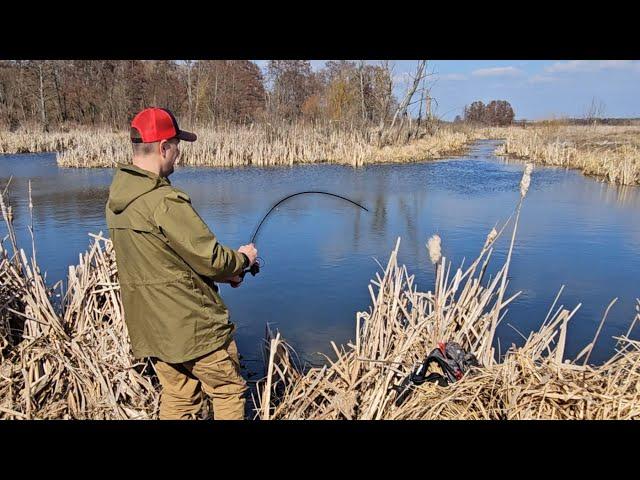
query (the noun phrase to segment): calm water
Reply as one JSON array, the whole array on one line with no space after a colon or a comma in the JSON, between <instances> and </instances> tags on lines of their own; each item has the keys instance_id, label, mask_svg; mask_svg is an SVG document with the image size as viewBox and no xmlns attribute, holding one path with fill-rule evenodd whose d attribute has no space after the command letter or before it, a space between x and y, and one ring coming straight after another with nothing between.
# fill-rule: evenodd
<instances>
[{"instance_id":1,"label":"calm water","mask_svg":"<svg viewBox=\"0 0 640 480\"><path fill-rule=\"evenodd\" d=\"M496 142L479 142L466 157L419 164L370 166L356 170L344 166L318 165L263 169L227 169L179 168L171 178L173 184L188 192L196 209L223 243L235 247L248 242L258 221L278 199L300 190L323 190L347 196L369 207L370 214L338 199L316 195L295 197L282 205L263 225L256 245L266 264L258 277L248 277L241 288L233 290L225 284L220 288L238 329L237 341L250 371L260 371L260 348L266 324L279 329L295 348L312 362L321 360L314 352L330 352L329 340L341 343L353 339L355 312L369 309L368 283L379 269L374 258L385 264L398 236L402 237L399 258L415 276L419 290L432 289L433 271L425 246L428 237L437 232L443 239L443 254L457 265L475 258L492 226L507 219L518 198L523 164L507 162L493 155ZM617 297L591 359L601 363L613 353L613 336L626 332L635 312L635 300L640 294L640 189L615 187L591 180L574 171L539 167L533 172L531 187L522 212L511 270L509 290L523 292L512 304L498 332L502 349L521 338L514 328L525 334L540 326L561 285L567 285L559 302L567 308L583 303L569 327L567 355L573 359L592 338L607 304ZM13 176L10 192L23 248L31 250L28 233L27 182L32 181L38 261L50 282L64 278L69 264L75 264L91 239L86 232L105 232L104 207L113 172L109 169L58 169L53 154L0 156L0 188ZM505 236L496 247L493 273L504 259L509 241ZM4 222L0 234L6 235Z\"/></svg>"}]
</instances>

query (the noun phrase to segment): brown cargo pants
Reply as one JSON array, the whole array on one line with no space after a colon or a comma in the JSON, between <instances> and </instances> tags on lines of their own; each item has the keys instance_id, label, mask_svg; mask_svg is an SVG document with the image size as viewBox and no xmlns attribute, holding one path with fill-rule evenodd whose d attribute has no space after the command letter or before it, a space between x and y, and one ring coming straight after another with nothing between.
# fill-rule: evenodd
<instances>
[{"instance_id":1,"label":"brown cargo pants","mask_svg":"<svg viewBox=\"0 0 640 480\"><path fill-rule=\"evenodd\" d=\"M154 358L154 365L162 387L159 416L160 420L169 419L194 419L202 406L202 391L211 398L214 420L244 420L245 399L244 395L247 389L245 380L241 377L238 352L235 340L231 340L225 347L193 360L178 364L170 364Z\"/></svg>"}]
</instances>

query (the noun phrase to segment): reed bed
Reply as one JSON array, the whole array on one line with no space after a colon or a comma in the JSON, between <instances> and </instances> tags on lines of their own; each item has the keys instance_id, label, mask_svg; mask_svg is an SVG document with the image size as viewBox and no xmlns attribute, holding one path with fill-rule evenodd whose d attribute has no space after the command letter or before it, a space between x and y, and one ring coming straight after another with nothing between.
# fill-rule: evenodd
<instances>
[{"instance_id":1,"label":"reed bed","mask_svg":"<svg viewBox=\"0 0 640 480\"><path fill-rule=\"evenodd\" d=\"M369 287L373 307L356 315L355 340L339 347L332 342L333 358L326 356L326 365L308 368L295 361L295 352L278 333L267 340L267 375L259 381L257 391L253 399L256 417L265 420L276 419L640 419L640 342L628 338L634 325L640 318L640 299L637 315L626 335L619 338L617 353L602 366L589 365L588 361L606 314L593 341L573 360L566 359L564 354L568 323L581 305L569 309L557 304L562 288L539 330L528 335L520 348L512 344L506 352L494 351L495 330L506 314L505 308L520 292L506 298L508 272L521 207L529 186L531 169L528 165L520 185L520 199L515 211L501 229L490 232L477 258L466 269L458 268L452 273L452 265L442 255L440 237L432 236L427 245L435 270L434 291L419 292L405 266L398 265L399 238L386 266ZM472 369L460 380L446 387L431 383L414 386L406 402L397 407L398 387L440 341L457 342L480 359L480 366ZM504 264L493 278L485 278L494 243L512 224L510 248Z\"/></svg>"},{"instance_id":2,"label":"reed bed","mask_svg":"<svg viewBox=\"0 0 640 480\"><path fill-rule=\"evenodd\" d=\"M16 245L11 209L0 196L3 217L8 230L9 247L2 241L0 248L0 419L51 419L62 418L85 419L135 419L152 418L158 414L158 395L151 366L145 362L135 362L132 357L123 317L114 254L110 241L99 235L95 235L88 251L80 255L78 265L69 267L67 292L57 293L57 286L48 287L37 265L34 251L30 258Z\"/></svg>"},{"instance_id":3,"label":"reed bed","mask_svg":"<svg viewBox=\"0 0 640 480\"><path fill-rule=\"evenodd\" d=\"M81 135L79 132L70 133L66 132L56 132L46 133L41 131L25 129L17 132L0 131L0 153L5 154L28 153L34 153L58 151L74 148L77 143L77 138L81 136L88 135L88 131Z\"/></svg>"},{"instance_id":4,"label":"reed bed","mask_svg":"<svg viewBox=\"0 0 640 480\"><path fill-rule=\"evenodd\" d=\"M485 136L492 138L504 138L505 142L497 150L498 154L511 155L547 165L581 169L585 174L596 176L607 182L620 185L640 185L640 127L634 126L567 126L549 125L524 128L519 127L487 129L483 131Z\"/></svg>"},{"instance_id":5,"label":"reed bed","mask_svg":"<svg viewBox=\"0 0 640 480\"><path fill-rule=\"evenodd\" d=\"M182 152L180 164L190 166L234 167L251 166L278 166L305 163L331 163L351 165L355 167L370 163L420 161L460 153L473 138L469 134L442 128L428 134L423 128L417 138L409 135L407 129L382 133L376 129L366 130L334 127L329 125L314 125L295 124L291 126L275 126L266 123L247 126L220 125L215 127L199 127L194 129L199 135L198 141L191 144L183 141L181 145ZM129 163L131 159L131 148L127 133L82 128L70 133L46 133L39 131L11 133L7 132L0 133L0 153L14 153L56 151L58 165L64 167L111 167L118 163Z\"/></svg>"},{"instance_id":6,"label":"reed bed","mask_svg":"<svg viewBox=\"0 0 640 480\"><path fill-rule=\"evenodd\" d=\"M374 131L342 130L327 127L317 128L295 125L287 129L273 128L267 125L257 127L205 130L199 141L185 147L183 155L183 163L191 166L204 166L211 165L224 167L290 165L301 163L325 163L347 164L355 167L370 163L389 162L405 162L425 160L461 151L471 139L467 135L444 129L411 141L388 134L381 142ZM379 147L379 143L386 145Z\"/></svg>"}]
</instances>

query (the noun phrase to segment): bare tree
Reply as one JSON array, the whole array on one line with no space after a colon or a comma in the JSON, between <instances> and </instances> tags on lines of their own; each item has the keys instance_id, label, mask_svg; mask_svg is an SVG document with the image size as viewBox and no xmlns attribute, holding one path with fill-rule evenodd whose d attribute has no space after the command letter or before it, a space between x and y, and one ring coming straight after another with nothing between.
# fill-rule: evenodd
<instances>
[{"instance_id":1,"label":"bare tree","mask_svg":"<svg viewBox=\"0 0 640 480\"><path fill-rule=\"evenodd\" d=\"M367 117L367 112L365 104L364 80L365 60L360 60L359 64L359 68L360 90L361 97L362 113L362 121L366 123Z\"/></svg>"},{"instance_id":2,"label":"bare tree","mask_svg":"<svg viewBox=\"0 0 640 480\"><path fill-rule=\"evenodd\" d=\"M362 60L328 62L324 69L313 71L308 61L284 60L270 61L266 70L267 83L257 64L247 60L184 61L156 60L17 60L0 62L0 122L13 129L29 125L39 125L44 129L77 124L126 128L134 113L145 107L162 106L170 109L192 126L202 122L253 122L257 120L321 121L328 120L369 132L368 126L378 125L381 133L393 121L396 125L416 101L426 102L426 114L428 118L431 98L420 70L415 80L420 85L399 104L393 94L393 64L387 60L376 64ZM422 119L425 108L421 103L419 115ZM265 107L271 115L265 118Z\"/></svg>"},{"instance_id":3,"label":"bare tree","mask_svg":"<svg viewBox=\"0 0 640 480\"><path fill-rule=\"evenodd\" d=\"M431 128L435 125L432 109L432 103L435 103L437 108L437 100L431 96L431 86L427 84L427 75L425 74L422 80L422 85L420 89L420 105L415 129L413 133L414 138L417 138L422 124L422 110L424 104L425 110L425 122L428 128L432 131Z\"/></svg>"},{"instance_id":4,"label":"bare tree","mask_svg":"<svg viewBox=\"0 0 640 480\"><path fill-rule=\"evenodd\" d=\"M37 61L36 66L38 71L39 85L40 110L41 114L41 126L44 131L48 131L48 126L45 106L44 91L44 76L43 67L44 61Z\"/></svg>"},{"instance_id":5,"label":"bare tree","mask_svg":"<svg viewBox=\"0 0 640 480\"><path fill-rule=\"evenodd\" d=\"M270 60L267 69L268 76L271 86L270 99L271 105L279 117L288 120L292 120L298 117L302 114L302 108L306 100L315 92L317 85L316 79L311 67L310 61L305 60Z\"/></svg>"},{"instance_id":6,"label":"bare tree","mask_svg":"<svg viewBox=\"0 0 640 480\"><path fill-rule=\"evenodd\" d=\"M594 127L596 124L598 119L604 116L605 109L605 105L603 101L595 97L593 97L590 104L587 108L584 116L585 120L589 123L593 123Z\"/></svg>"},{"instance_id":7,"label":"bare tree","mask_svg":"<svg viewBox=\"0 0 640 480\"><path fill-rule=\"evenodd\" d=\"M186 60L185 63L187 74L187 85L188 107L188 120L190 127L193 123L193 111L192 104L193 106L192 83L192 74L193 62L190 60Z\"/></svg>"},{"instance_id":8,"label":"bare tree","mask_svg":"<svg viewBox=\"0 0 640 480\"><path fill-rule=\"evenodd\" d=\"M420 60L417 65L415 74L411 76L412 81L411 81L404 97L394 114L391 124L391 129L395 125L396 121L399 116L406 117L408 108L413 103L412 99L419 87L420 83L426 75L427 60Z\"/></svg>"},{"instance_id":9,"label":"bare tree","mask_svg":"<svg viewBox=\"0 0 640 480\"><path fill-rule=\"evenodd\" d=\"M380 134L383 131L393 96L392 89L393 91L393 74L394 66L390 64L388 60L381 61L380 70L382 73L379 83L383 84L380 90L381 93L378 98L378 104L381 112L380 116L379 129Z\"/></svg>"}]
</instances>

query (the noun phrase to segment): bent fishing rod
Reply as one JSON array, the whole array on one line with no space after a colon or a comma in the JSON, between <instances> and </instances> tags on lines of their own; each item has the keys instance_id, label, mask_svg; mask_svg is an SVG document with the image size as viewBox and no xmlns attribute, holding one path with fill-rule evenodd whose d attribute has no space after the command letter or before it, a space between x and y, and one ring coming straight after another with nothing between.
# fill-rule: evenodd
<instances>
[{"instance_id":1,"label":"bent fishing rod","mask_svg":"<svg viewBox=\"0 0 640 480\"><path fill-rule=\"evenodd\" d=\"M270 214L280 205L291 198L301 195L308 194L320 194L335 197L346 201L368 212L369 210L362 205L350 199L340 195L322 191L304 191L289 195L280 200L275 204L271 208L264 216L257 226L252 235L249 243L254 243L261 227ZM261 261L260 263L257 258L253 265L248 269L243 271L240 275L243 279L247 272L254 276L260 271Z\"/></svg>"}]
</instances>

